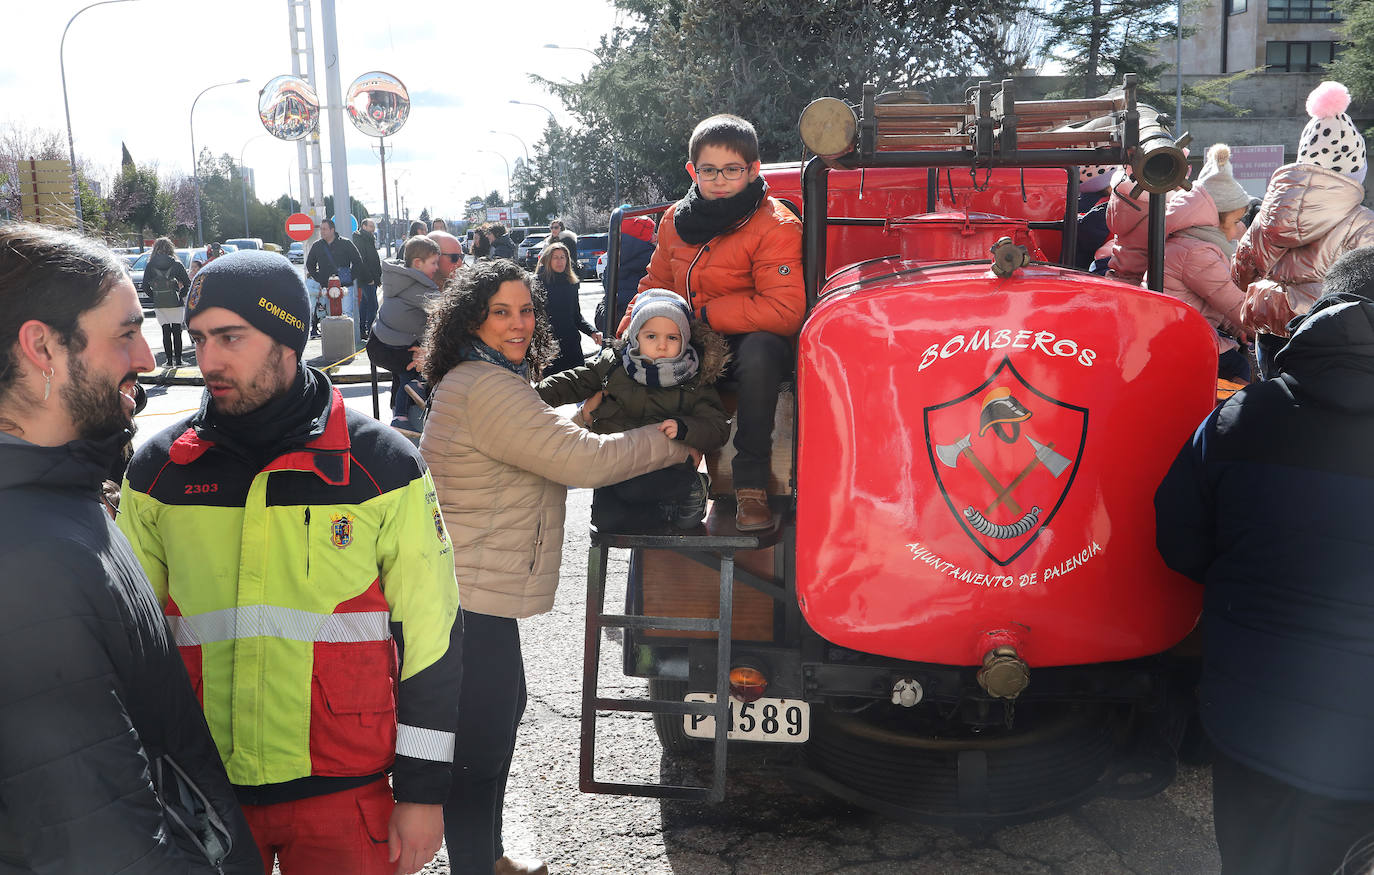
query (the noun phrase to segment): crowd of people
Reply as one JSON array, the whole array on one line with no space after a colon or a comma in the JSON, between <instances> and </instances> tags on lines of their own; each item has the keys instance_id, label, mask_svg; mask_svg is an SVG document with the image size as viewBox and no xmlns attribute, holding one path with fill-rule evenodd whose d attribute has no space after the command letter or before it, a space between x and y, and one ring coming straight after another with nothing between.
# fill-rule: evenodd
<instances>
[{"instance_id":1,"label":"crowd of people","mask_svg":"<svg viewBox=\"0 0 1374 875\"><path fill-rule=\"evenodd\" d=\"M155 246L155 304L170 358L180 357L180 325L189 331L206 388L200 409L143 444L122 471L137 406L136 375L153 367L135 291L120 262L95 242L24 223L0 227L0 531L11 572L0 600L0 862L19 871L231 873L418 872L446 840L452 873L547 873L547 865L506 855L500 813L526 697L518 620L551 610L559 575L567 488L592 487L595 526L700 526L710 491L701 457L729 441L731 423L714 384L728 377L738 386L732 470L736 529L764 532L780 522L768 495L774 413L804 314L800 220L768 192L752 125L723 114L700 122L687 145L692 186L654 229L628 224L627 263L644 256L612 337L585 322L577 305L576 236L553 222L533 276L516 264L507 229L496 224L475 233L468 267L461 241L446 230L414 226L397 260L380 261L370 221L349 241L326 220L301 277L280 255L247 250L216 259L191 276L166 264L170 243ZM1196 188L1170 199L1164 289L1196 306L1216 328L1219 368L1258 331L1268 379L1219 406L1179 457L1157 494L1160 551L1172 566L1206 584L1208 632L1200 711L1217 748L1216 829L1227 872L1333 871L1354 841L1374 830L1374 759L1364 742L1374 711L1359 685L1374 666L1374 599L1364 581L1374 556L1357 510L1370 495L1366 439L1374 433L1374 238L1362 207L1363 141L1327 91L1314 97L1297 163L1279 169L1252 224L1224 145L1210 149ZM393 423L419 440L349 409L327 375L303 361L319 296L337 282L377 364L393 374L392 392L425 409L397 406ZM1111 185L1103 260L1117 278L1142 282L1144 267L1121 185ZM123 480L117 503L100 489L113 470ZM588 360L580 353L583 334L605 348Z\"/></svg>"},{"instance_id":2,"label":"crowd of people","mask_svg":"<svg viewBox=\"0 0 1374 875\"><path fill-rule=\"evenodd\" d=\"M1239 381L1272 376L1274 355L1288 342L1290 320L1307 312L1320 295L1322 278L1341 253L1374 244L1374 212L1363 206L1368 159L1363 138L1348 114L1350 92L1338 82L1323 82L1305 101L1309 119L1297 145L1297 161L1279 168L1271 178L1262 200L1249 195L1234 177L1229 146L1218 143L1207 150L1203 166L1192 189L1171 191L1166 206L1163 290L1202 313L1217 331L1218 377ZM1146 257L1148 211L1143 190L1136 190L1126 167L1105 173L1095 167L1081 174L1086 210L1079 224L1099 247L1090 256L1080 251L1080 265L1131 284L1148 284ZM1255 355L1260 374L1251 373L1250 352Z\"/></svg>"}]
</instances>

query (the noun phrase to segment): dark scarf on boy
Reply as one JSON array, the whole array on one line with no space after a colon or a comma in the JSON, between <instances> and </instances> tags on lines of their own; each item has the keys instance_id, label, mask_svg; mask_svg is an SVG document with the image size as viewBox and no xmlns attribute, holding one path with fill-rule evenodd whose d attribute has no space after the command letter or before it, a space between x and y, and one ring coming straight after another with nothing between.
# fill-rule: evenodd
<instances>
[{"instance_id":1,"label":"dark scarf on boy","mask_svg":"<svg viewBox=\"0 0 1374 875\"><path fill-rule=\"evenodd\" d=\"M684 242L690 245L700 245L743 224L762 202L768 191L767 182L759 176L738 194L728 198L708 199L702 196L699 186L694 182L688 192L676 205L673 222L675 229Z\"/></svg>"},{"instance_id":2,"label":"dark scarf on boy","mask_svg":"<svg viewBox=\"0 0 1374 875\"><path fill-rule=\"evenodd\" d=\"M473 336L462 351L462 358L466 361L482 361L503 367L528 381L530 377L530 368L528 359L523 360L518 364L512 362L501 353Z\"/></svg>"},{"instance_id":3,"label":"dark scarf on boy","mask_svg":"<svg viewBox=\"0 0 1374 875\"><path fill-rule=\"evenodd\" d=\"M207 390L200 410L193 421L199 435L261 467L283 452L300 447L322 434L325 426L324 414L329 408L332 398L330 384L323 374L310 367L301 365L289 390L254 410L240 415L227 415L214 410Z\"/></svg>"}]
</instances>

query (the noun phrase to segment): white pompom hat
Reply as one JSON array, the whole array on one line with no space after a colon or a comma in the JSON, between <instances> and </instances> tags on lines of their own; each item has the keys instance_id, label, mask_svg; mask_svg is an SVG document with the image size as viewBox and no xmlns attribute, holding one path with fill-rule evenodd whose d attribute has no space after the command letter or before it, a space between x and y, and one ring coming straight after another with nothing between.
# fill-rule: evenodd
<instances>
[{"instance_id":1,"label":"white pompom hat","mask_svg":"<svg viewBox=\"0 0 1374 875\"><path fill-rule=\"evenodd\" d=\"M1339 82L1327 81L1318 85L1309 95L1305 106L1311 119L1302 132L1297 161L1316 165L1348 176L1363 185L1367 170L1366 144L1347 112L1351 99L1348 89Z\"/></svg>"},{"instance_id":2,"label":"white pompom hat","mask_svg":"<svg viewBox=\"0 0 1374 875\"><path fill-rule=\"evenodd\" d=\"M1230 147L1223 143L1212 146L1207 152L1206 162L1198 178L1198 184L1205 188L1212 197L1220 214L1249 207L1250 196L1235 179L1230 161Z\"/></svg>"},{"instance_id":3,"label":"white pompom hat","mask_svg":"<svg viewBox=\"0 0 1374 875\"><path fill-rule=\"evenodd\" d=\"M1118 165L1083 165L1079 167L1079 192L1091 192L1102 191L1107 188L1112 176Z\"/></svg>"}]
</instances>

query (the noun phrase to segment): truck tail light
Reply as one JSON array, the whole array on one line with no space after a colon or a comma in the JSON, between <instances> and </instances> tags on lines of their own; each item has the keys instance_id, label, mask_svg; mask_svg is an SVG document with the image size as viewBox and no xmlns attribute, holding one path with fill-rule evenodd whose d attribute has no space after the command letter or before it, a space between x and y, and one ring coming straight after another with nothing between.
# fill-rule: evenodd
<instances>
[{"instance_id":1,"label":"truck tail light","mask_svg":"<svg viewBox=\"0 0 1374 875\"><path fill-rule=\"evenodd\" d=\"M762 697L767 688L768 680L762 671L751 666L737 666L730 669L729 678L731 695L745 703L752 702Z\"/></svg>"}]
</instances>

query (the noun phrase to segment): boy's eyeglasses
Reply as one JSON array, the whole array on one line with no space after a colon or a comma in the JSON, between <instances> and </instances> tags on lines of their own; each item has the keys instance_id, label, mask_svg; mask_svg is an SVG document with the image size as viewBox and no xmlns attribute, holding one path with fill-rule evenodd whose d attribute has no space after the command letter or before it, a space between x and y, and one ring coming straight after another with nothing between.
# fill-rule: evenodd
<instances>
[{"instance_id":1,"label":"boy's eyeglasses","mask_svg":"<svg viewBox=\"0 0 1374 875\"><path fill-rule=\"evenodd\" d=\"M714 181L719 175L728 181L735 181L741 178L749 168L747 166L735 165L730 165L720 168L708 166L695 168L697 175L704 181Z\"/></svg>"},{"instance_id":2,"label":"boy's eyeglasses","mask_svg":"<svg viewBox=\"0 0 1374 875\"><path fill-rule=\"evenodd\" d=\"M450 262L455 264L460 263L463 257L461 254L451 253L441 253L441 257L447 258Z\"/></svg>"}]
</instances>

